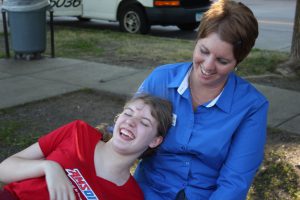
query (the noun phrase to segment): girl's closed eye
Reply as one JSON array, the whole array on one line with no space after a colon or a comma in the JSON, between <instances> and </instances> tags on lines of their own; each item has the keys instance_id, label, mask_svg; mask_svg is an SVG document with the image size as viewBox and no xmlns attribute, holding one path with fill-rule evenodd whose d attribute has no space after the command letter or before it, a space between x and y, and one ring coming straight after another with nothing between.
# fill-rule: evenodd
<instances>
[{"instance_id":1,"label":"girl's closed eye","mask_svg":"<svg viewBox=\"0 0 300 200\"><path fill-rule=\"evenodd\" d=\"M133 111L129 108L125 108L123 112L124 115L127 116L131 117L133 115Z\"/></svg>"},{"instance_id":2,"label":"girl's closed eye","mask_svg":"<svg viewBox=\"0 0 300 200\"><path fill-rule=\"evenodd\" d=\"M207 49L201 48L200 49L201 54L206 55L210 54L209 53L209 51L205 50Z\"/></svg>"},{"instance_id":3,"label":"girl's closed eye","mask_svg":"<svg viewBox=\"0 0 300 200\"><path fill-rule=\"evenodd\" d=\"M124 115L131 117L133 115L129 112L124 112Z\"/></svg>"},{"instance_id":4,"label":"girl's closed eye","mask_svg":"<svg viewBox=\"0 0 300 200\"><path fill-rule=\"evenodd\" d=\"M147 120L143 119L142 121L141 119L141 124L146 127L150 127L150 124Z\"/></svg>"}]
</instances>

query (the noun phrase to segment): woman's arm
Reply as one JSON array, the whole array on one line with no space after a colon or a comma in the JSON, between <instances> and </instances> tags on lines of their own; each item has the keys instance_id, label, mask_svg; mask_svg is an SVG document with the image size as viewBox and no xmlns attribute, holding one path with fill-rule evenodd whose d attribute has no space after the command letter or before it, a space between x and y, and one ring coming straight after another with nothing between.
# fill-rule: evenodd
<instances>
[{"instance_id":1,"label":"woman's arm","mask_svg":"<svg viewBox=\"0 0 300 200\"><path fill-rule=\"evenodd\" d=\"M263 159L264 153L264 147L266 139L267 116L268 104L266 101L263 105L256 110L246 119L241 123L232 141L230 150L228 154L227 158L222 168L221 168L219 177L217 181L218 186L216 190L209 199L211 200L225 199L230 200L237 200L246 199L247 193L250 187L254 177Z\"/></svg>"}]
</instances>

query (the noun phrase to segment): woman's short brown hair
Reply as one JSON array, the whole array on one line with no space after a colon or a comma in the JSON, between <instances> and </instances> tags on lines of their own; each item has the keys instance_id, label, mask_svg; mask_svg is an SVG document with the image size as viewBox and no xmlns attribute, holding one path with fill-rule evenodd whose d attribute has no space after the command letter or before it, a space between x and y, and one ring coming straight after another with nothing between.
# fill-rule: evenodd
<instances>
[{"instance_id":1,"label":"woman's short brown hair","mask_svg":"<svg viewBox=\"0 0 300 200\"><path fill-rule=\"evenodd\" d=\"M222 40L229 43L233 45L233 52L237 63L241 62L249 53L254 45L256 39L258 35L258 23L256 18L251 10L246 6L242 3L228 0L220 0L214 3L213 3L209 10L205 13L201 21L197 35L197 41L202 38L206 37L212 33L217 33Z\"/></svg>"}]
</instances>

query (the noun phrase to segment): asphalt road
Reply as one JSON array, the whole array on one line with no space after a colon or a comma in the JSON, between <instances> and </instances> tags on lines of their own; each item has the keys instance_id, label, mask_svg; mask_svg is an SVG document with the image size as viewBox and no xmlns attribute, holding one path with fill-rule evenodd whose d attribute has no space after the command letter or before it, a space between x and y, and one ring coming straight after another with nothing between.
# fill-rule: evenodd
<instances>
[{"instance_id":1,"label":"asphalt road","mask_svg":"<svg viewBox=\"0 0 300 200\"><path fill-rule=\"evenodd\" d=\"M287 52L290 52L293 30L294 18L295 14L296 0L239 0L244 4L251 8L258 20L259 24L259 36L256 43L255 47L260 49L275 50ZM163 28L158 26L154 26L151 33L152 35L161 36L177 37L189 39L193 39L195 37L195 33L191 32L186 32L180 31L175 26L171 27Z\"/></svg>"},{"instance_id":2,"label":"asphalt road","mask_svg":"<svg viewBox=\"0 0 300 200\"><path fill-rule=\"evenodd\" d=\"M259 30L260 32L259 37L256 43L256 47L263 49L276 50L290 52L293 30L294 18L295 16L296 0L242 0L240 1L251 8L258 20L259 24Z\"/></svg>"}]
</instances>

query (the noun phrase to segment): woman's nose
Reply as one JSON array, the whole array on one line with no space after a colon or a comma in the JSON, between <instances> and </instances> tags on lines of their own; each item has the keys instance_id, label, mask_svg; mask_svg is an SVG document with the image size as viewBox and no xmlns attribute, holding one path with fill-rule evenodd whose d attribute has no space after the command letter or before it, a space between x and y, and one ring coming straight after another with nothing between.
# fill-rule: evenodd
<instances>
[{"instance_id":1,"label":"woman's nose","mask_svg":"<svg viewBox=\"0 0 300 200\"><path fill-rule=\"evenodd\" d=\"M208 57L207 57L203 63L202 66L203 67L205 71L209 72L214 71L215 67L214 62L214 60L212 56Z\"/></svg>"}]
</instances>

